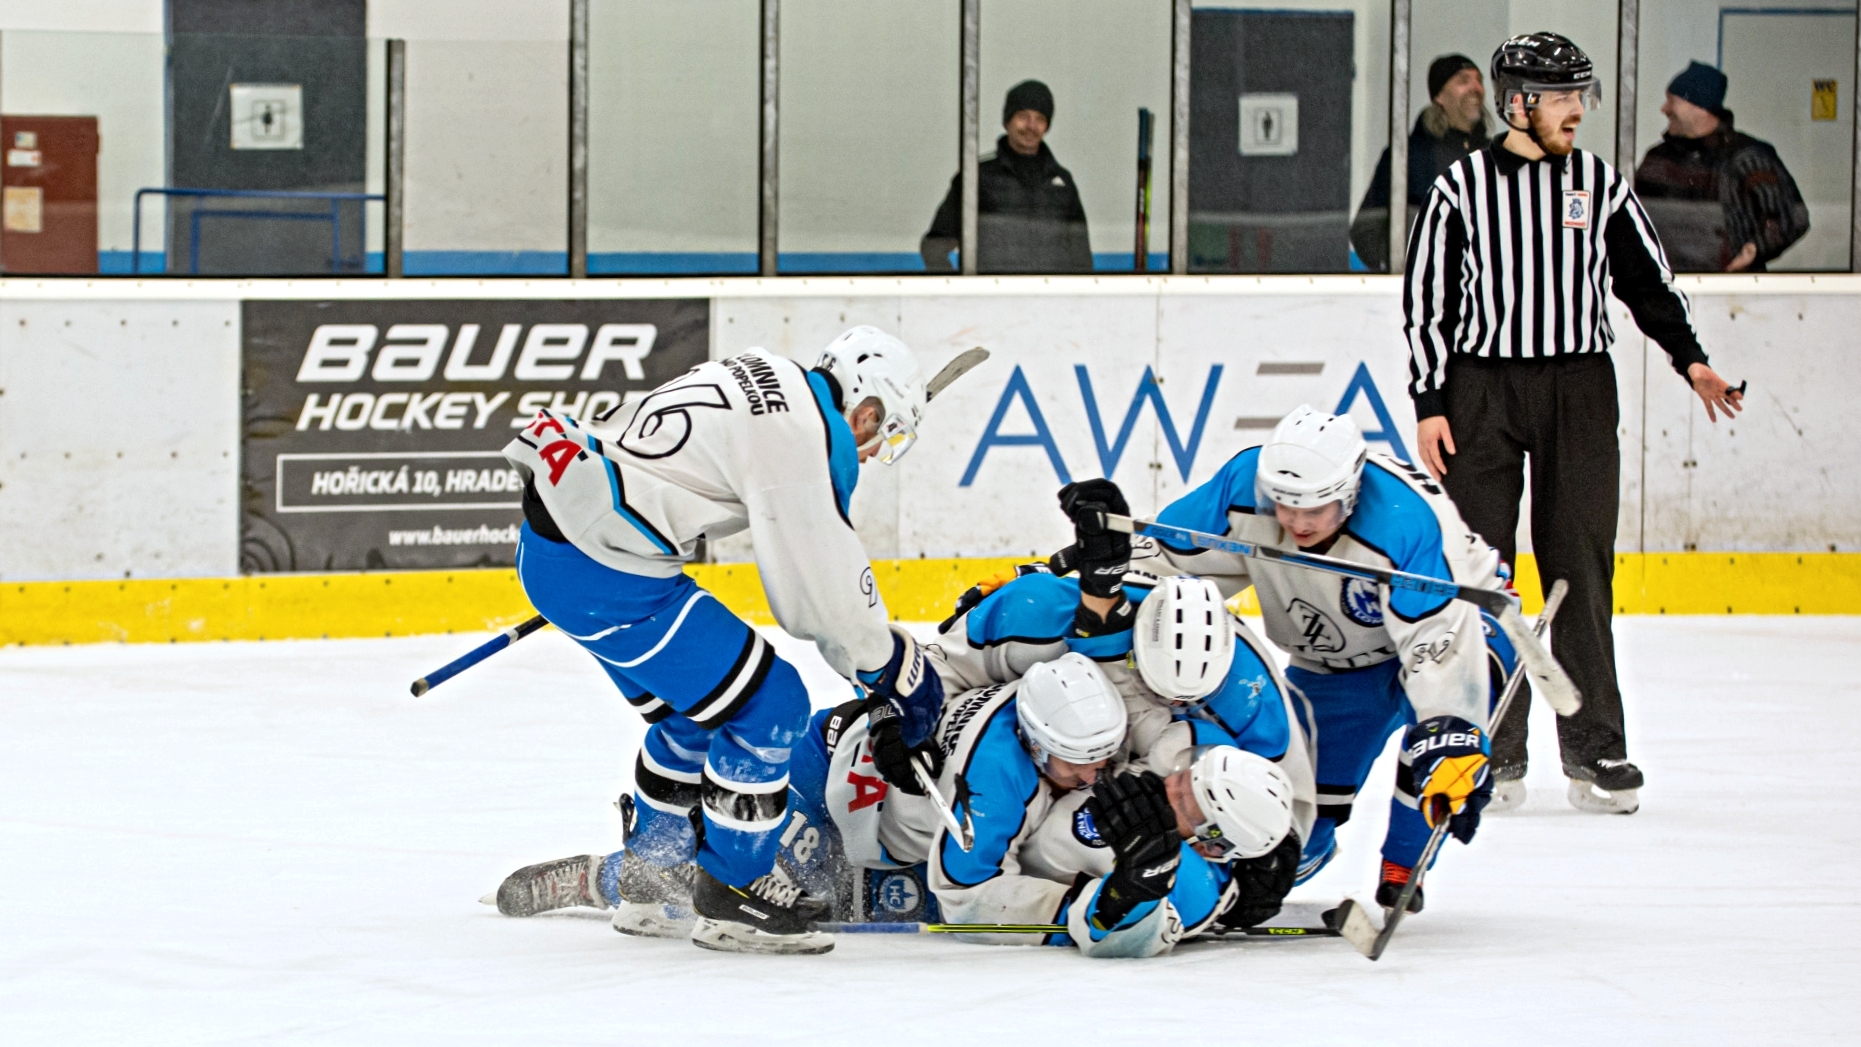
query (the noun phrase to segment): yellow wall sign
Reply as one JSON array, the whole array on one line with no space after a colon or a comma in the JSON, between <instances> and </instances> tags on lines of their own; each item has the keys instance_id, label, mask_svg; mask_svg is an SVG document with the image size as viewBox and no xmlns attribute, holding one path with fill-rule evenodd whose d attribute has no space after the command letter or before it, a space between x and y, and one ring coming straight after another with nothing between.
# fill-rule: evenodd
<instances>
[{"instance_id":1,"label":"yellow wall sign","mask_svg":"<svg viewBox=\"0 0 1861 1047\"><path fill-rule=\"evenodd\" d=\"M1818 79L1812 81L1812 121L1833 121L1837 119L1838 80L1833 79Z\"/></svg>"}]
</instances>

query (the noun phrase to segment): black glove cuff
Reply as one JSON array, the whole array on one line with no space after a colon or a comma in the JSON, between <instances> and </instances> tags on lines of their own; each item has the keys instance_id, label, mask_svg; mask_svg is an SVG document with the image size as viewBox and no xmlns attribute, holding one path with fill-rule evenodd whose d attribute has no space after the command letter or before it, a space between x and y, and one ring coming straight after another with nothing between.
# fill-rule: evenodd
<instances>
[{"instance_id":1,"label":"black glove cuff","mask_svg":"<svg viewBox=\"0 0 1861 1047\"><path fill-rule=\"evenodd\" d=\"M1082 604L1076 607L1073 630L1073 635L1078 638L1085 638L1110 635L1131 630L1134 623L1135 609L1128 599L1120 598L1115 606L1106 616L1102 617Z\"/></svg>"}]
</instances>

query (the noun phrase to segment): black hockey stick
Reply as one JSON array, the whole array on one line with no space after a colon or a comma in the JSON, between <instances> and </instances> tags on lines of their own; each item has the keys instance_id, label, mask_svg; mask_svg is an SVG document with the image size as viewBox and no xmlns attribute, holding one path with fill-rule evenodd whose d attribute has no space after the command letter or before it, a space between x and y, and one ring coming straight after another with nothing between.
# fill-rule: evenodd
<instances>
[{"instance_id":1,"label":"black hockey stick","mask_svg":"<svg viewBox=\"0 0 1861 1047\"><path fill-rule=\"evenodd\" d=\"M1374 961L1379 959L1408 910L1408 906L1419 891L1423 879L1444 841L1449 828L1451 812L1439 809L1449 803L1445 796L1438 794L1433 798L1442 802L1436 808L1437 823L1409 880L1398 894L1394 908L1388 911L1383 928L1379 931L1371 924L1363 908L1348 898L1338 911L1341 934L1364 955ZM1563 578L1554 583L1544 608L1533 627L1534 638L1542 638L1568 592L1568 584ZM1489 723L1488 736L1492 737L1509 709L1522 683L1524 673L1522 664L1510 675L1500 700Z\"/></svg>"},{"instance_id":2,"label":"black hockey stick","mask_svg":"<svg viewBox=\"0 0 1861 1047\"><path fill-rule=\"evenodd\" d=\"M1101 514L1104 528L1170 540L1186 546L1275 561L1310 570L1366 580L1389 587L1470 602L1491 614L1511 641L1523 667L1549 703L1561 716L1575 715L1581 705L1581 694L1560 665L1535 637L1514 606L1512 595L1502 590L1464 585L1451 581L1215 535L1152 521L1143 521L1115 514Z\"/></svg>"}]
</instances>

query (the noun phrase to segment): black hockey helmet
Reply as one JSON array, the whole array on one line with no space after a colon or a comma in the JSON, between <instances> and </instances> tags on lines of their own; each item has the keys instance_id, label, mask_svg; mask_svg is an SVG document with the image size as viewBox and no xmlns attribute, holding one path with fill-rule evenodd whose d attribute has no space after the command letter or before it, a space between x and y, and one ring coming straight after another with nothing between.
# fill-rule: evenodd
<instances>
[{"instance_id":1,"label":"black hockey helmet","mask_svg":"<svg viewBox=\"0 0 1861 1047\"><path fill-rule=\"evenodd\" d=\"M1491 64L1491 75L1496 106L1501 117L1510 126L1508 111L1511 97L1522 96L1527 111L1535 107L1544 92L1580 91L1586 109L1596 109L1601 100L1601 80L1595 75L1592 61L1583 50L1567 37L1551 32L1534 32L1505 40L1494 53Z\"/></svg>"}]
</instances>

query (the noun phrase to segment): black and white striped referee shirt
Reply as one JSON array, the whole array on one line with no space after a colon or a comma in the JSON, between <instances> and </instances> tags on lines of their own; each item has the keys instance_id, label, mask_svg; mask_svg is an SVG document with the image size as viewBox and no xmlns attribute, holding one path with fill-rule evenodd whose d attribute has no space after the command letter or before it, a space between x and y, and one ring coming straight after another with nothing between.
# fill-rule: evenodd
<instances>
[{"instance_id":1,"label":"black and white striped referee shirt","mask_svg":"<svg viewBox=\"0 0 1861 1047\"><path fill-rule=\"evenodd\" d=\"M1568 156L1530 161L1502 147L1504 135L1454 164L1435 181L1410 234L1404 294L1405 332L1411 352L1411 390L1419 419L1444 414L1443 386L1451 353L1511 360L1606 352L1615 338L1604 305L1607 288L1627 305L1640 328L1664 348L1683 377L1689 364L1706 361L1692 326L1688 302L1677 288L1654 227L1625 177L1595 155L1578 148Z\"/></svg>"}]
</instances>

